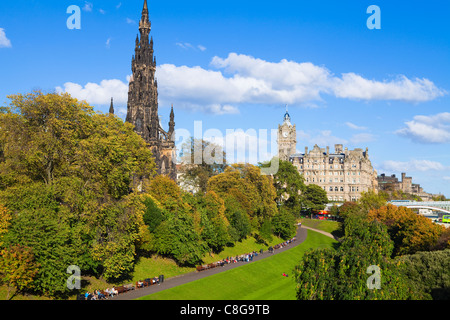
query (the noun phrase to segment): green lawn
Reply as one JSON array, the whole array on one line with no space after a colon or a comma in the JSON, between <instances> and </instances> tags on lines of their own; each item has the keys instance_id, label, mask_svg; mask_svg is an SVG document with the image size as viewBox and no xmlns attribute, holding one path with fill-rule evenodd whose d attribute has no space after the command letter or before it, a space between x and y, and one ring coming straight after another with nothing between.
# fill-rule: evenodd
<instances>
[{"instance_id":1,"label":"green lawn","mask_svg":"<svg viewBox=\"0 0 450 320\"><path fill-rule=\"evenodd\" d=\"M181 267L177 265L173 259L163 257L155 254L153 257L141 257L135 266L131 281L127 282L134 282L163 274L166 279L172 277L191 272L196 270L195 267ZM203 262L206 264L218 261L227 257L239 255L262 249L266 251L269 247L284 241L280 238L273 236L273 239L266 245L258 244L253 237L249 237L239 242L236 242L233 247L225 247L223 251L218 254L207 255L203 258Z\"/></svg>"},{"instance_id":2,"label":"green lawn","mask_svg":"<svg viewBox=\"0 0 450 320\"><path fill-rule=\"evenodd\" d=\"M333 221L329 220L322 220L316 219L302 218L304 219L300 219L301 223L306 226L309 227L317 229L330 233L334 234L339 231L340 227L340 222Z\"/></svg>"},{"instance_id":3,"label":"green lawn","mask_svg":"<svg viewBox=\"0 0 450 320\"><path fill-rule=\"evenodd\" d=\"M143 300L291 300L295 299L295 282L292 272L294 268L299 262L304 253L309 249L314 248L318 248L331 247L336 241L321 234L308 230L308 235L305 242L291 249L256 262L245 264L241 267L233 269L177 287L163 291L141 298ZM283 277L282 273L287 273L290 277Z\"/></svg>"}]
</instances>

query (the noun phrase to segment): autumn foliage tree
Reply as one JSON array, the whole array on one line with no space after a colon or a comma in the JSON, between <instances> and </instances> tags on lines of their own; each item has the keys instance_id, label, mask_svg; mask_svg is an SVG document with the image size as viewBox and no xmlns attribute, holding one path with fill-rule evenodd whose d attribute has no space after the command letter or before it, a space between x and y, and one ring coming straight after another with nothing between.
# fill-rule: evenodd
<instances>
[{"instance_id":1,"label":"autumn foliage tree","mask_svg":"<svg viewBox=\"0 0 450 320\"><path fill-rule=\"evenodd\" d=\"M15 289L17 293L27 289L28 287L33 281L38 272L39 265L35 262L33 254L31 249L23 246L16 245L11 247L0 250L0 283L6 284L8 289L7 294L7 299L10 299L11 289Z\"/></svg>"},{"instance_id":2,"label":"autumn foliage tree","mask_svg":"<svg viewBox=\"0 0 450 320\"><path fill-rule=\"evenodd\" d=\"M295 276L297 283L297 299L302 300L378 300L415 299L416 295L410 288L406 277L403 272L404 267L400 261L396 261L391 258L393 247L385 226L375 221L369 221L365 218L360 216L352 216L345 220L345 235L342 242L337 250L329 249L319 249L311 250L304 255L300 263L295 269ZM367 271L373 266L380 269L379 279L381 285L377 288L371 287L368 283L369 277L373 274Z\"/></svg>"},{"instance_id":3,"label":"autumn foliage tree","mask_svg":"<svg viewBox=\"0 0 450 320\"><path fill-rule=\"evenodd\" d=\"M0 199L11 215L8 231L3 236L3 248L27 248L20 251L22 256L26 254L33 258L39 266L33 282L28 284L28 289L43 294L62 297L69 292L65 284L67 266L77 264L84 274L102 275L107 279L117 279L129 273L134 263L137 244L143 229L143 206L133 192L142 180L150 179L155 173L154 159L144 140L135 133L131 125L114 116L94 112L93 107L66 94L44 93L38 91L25 95L21 94L9 96L10 102L0 115Z\"/></svg>"},{"instance_id":4,"label":"autumn foliage tree","mask_svg":"<svg viewBox=\"0 0 450 320\"><path fill-rule=\"evenodd\" d=\"M271 177L261 174L261 169L251 164L233 164L225 169L225 172L211 178L208 182L208 190L213 191L223 198L229 194L233 195L239 202L246 211L254 226L260 227L264 220L271 219L277 212L277 208L275 200L277 196Z\"/></svg>"},{"instance_id":5,"label":"autumn foliage tree","mask_svg":"<svg viewBox=\"0 0 450 320\"><path fill-rule=\"evenodd\" d=\"M380 222L387 226L388 233L394 242L394 255L412 254L419 251L427 251L435 245L446 227L433 223L430 219L417 214L410 209L405 207L398 207L390 204L376 209L370 210L368 214L368 219Z\"/></svg>"}]
</instances>

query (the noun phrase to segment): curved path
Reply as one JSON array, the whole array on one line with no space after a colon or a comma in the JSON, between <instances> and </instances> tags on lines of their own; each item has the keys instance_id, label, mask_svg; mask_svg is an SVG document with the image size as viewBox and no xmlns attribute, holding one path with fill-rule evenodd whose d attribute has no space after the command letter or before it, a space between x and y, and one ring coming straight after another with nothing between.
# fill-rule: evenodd
<instances>
[{"instance_id":1,"label":"curved path","mask_svg":"<svg viewBox=\"0 0 450 320\"><path fill-rule=\"evenodd\" d=\"M261 260L268 257L290 249L304 242L307 236L307 229L319 232L332 238L336 238L326 232L308 227L302 226L297 229L296 239L297 240L283 247L275 250L273 254L272 254L265 250L263 254L256 255L251 262L239 262L225 265L222 267L217 267L199 272L195 271L178 276L172 277L167 279L162 283L158 285L153 285L148 287L137 289L120 294L110 299L111 300L132 300L164 290L168 289L215 274L239 267L246 264Z\"/></svg>"}]
</instances>

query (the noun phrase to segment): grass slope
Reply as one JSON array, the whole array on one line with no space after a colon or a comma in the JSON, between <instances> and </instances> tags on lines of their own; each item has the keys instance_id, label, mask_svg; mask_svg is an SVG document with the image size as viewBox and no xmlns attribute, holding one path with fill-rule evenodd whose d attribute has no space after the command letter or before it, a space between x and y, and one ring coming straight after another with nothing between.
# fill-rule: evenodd
<instances>
[{"instance_id":1,"label":"grass slope","mask_svg":"<svg viewBox=\"0 0 450 320\"><path fill-rule=\"evenodd\" d=\"M299 262L304 253L311 248L318 248L331 247L336 241L321 234L308 230L308 235L305 242L291 249L286 251L256 262L245 264L241 267L233 269L205 278L141 298L143 300L295 300L295 280L292 273L293 269ZM290 277L283 277L282 273L287 273Z\"/></svg>"}]
</instances>

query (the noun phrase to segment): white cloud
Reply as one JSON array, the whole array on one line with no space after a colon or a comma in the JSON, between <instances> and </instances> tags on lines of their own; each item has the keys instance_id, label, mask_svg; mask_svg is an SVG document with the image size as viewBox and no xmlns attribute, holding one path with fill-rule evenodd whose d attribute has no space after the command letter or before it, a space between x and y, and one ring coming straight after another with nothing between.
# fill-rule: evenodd
<instances>
[{"instance_id":1,"label":"white cloud","mask_svg":"<svg viewBox=\"0 0 450 320\"><path fill-rule=\"evenodd\" d=\"M421 172L434 170L435 171L439 171L446 170L450 169L450 167L445 166L439 162L427 160L411 160L406 162L389 160L384 162L383 162L381 166L384 170L388 171L401 172L420 171Z\"/></svg>"},{"instance_id":2,"label":"white cloud","mask_svg":"<svg viewBox=\"0 0 450 320\"><path fill-rule=\"evenodd\" d=\"M105 44L108 49L110 48L112 38L108 38L106 42L106 44Z\"/></svg>"},{"instance_id":3,"label":"white cloud","mask_svg":"<svg viewBox=\"0 0 450 320\"><path fill-rule=\"evenodd\" d=\"M102 9L99 9L99 12L102 14L106 14L106 11Z\"/></svg>"},{"instance_id":4,"label":"white cloud","mask_svg":"<svg viewBox=\"0 0 450 320\"><path fill-rule=\"evenodd\" d=\"M350 128L356 130L367 130L367 127L359 126L350 122L346 122L345 125Z\"/></svg>"},{"instance_id":5,"label":"white cloud","mask_svg":"<svg viewBox=\"0 0 450 320\"><path fill-rule=\"evenodd\" d=\"M300 63L283 59L279 62L270 62L242 54L230 53L227 58L214 57L211 61L211 68L176 66L172 64L165 64L157 67L157 74L160 103L169 105L173 103L180 107L218 114L238 113L241 104L300 105L309 105L315 101L322 101L321 95L326 94L344 98L371 100L402 100L412 102L418 102L431 100L444 93L435 86L431 81L424 79L409 80L405 77L389 82L381 82L365 79L354 74L344 74L342 78L336 78L327 68L307 62ZM203 46L196 46L189 43L179 43L175 44L183 49L202 50ZM127 84L123 83L121 95L127 96ZM347 123L355 129L364 129L353 124ZM99 90L104 90L103 85L96 85ZM331 137L321 136L332 141L336 140ZM120 81L118 80L104 80L108 81ZM102 103L107 104L107 100Z\"/></svg>"},{"instance_id":6,"label":"white cloud","mask_svg":"<svg viewBox=\"0 0 450 320\"><path fill-rule=\"evenodd\" d=\"M313 144L317 144L319 147L332 146L336 144L347 144L348 142L347 140L332 135L330 130L324 130L319 133L319 135L313 137L308 141Z\"/></svg>"},{"instance_id":7,"label":"white cloud","mask_svg":"<svg viewBox=\"0 0 450 320\"><path fill-rule=\"evenodd\" d=\"M373 134L367 133L360 133L354 135L350 138L350 142L355 145L358 145L364 143L371 142L375 140L375 136Z\"/></svg>"},{"instance_id":8,"label":"white cloud","mask_svg":"<svg viewBox=\"0 0 450 320\"><path fill-rule=\"evenodd\" d=\"M126 22L129 24L136 24L136 21L129 18L126 18Z\"/></svg>"},{"instance_id":9,"label":"white cloud","mask_svg":"<svg viewBox=\"0 0 450 320\"><path fill-rule=\"evenodd\" d=\"M450 176L446 176L442 178L445 179L443 180L450 181Z\"/></svg>"},{"instance_id":10,"label":"white cloud","mask_svg":"<svg viewBox=\"0 0 450 320\"><path fill-rule=\"evenodd\" d=\"M92 12L93 6L93 4L89 2L85 1L85 5L83 6L82 10L89 12Z\"/></svg>"},{"instance_id":11,"label":"white cloud","mask_svg":"<svg viewBox=\"0 0 450 320\"><path fill-rule=\"evenodd\" d=\"M186 42L176 42L175 45L185 50L192 50L196 51L198 50L202 51L206 51L207 48L205 46L201 45L194 45L190 43Z\"/></svg>"},{"instance_id":12,"label":"white cloud","mask_svg":"<svg viewBox=\"0 0 450 320\"><path fill-rule=\"evenodd\" d=\"M12 47L11 41L6 37L6 34L4 29L2 28L0 28L0 48L8 48Z\"/></svg>"},{"instance_id":13,"label":"white cloud","mask_svg":"<svg viewBox=\"0 0 450 320\"><path fill-rule=\"evenodd\" d=\"M334 78L332 87L336 97L363 100L386 100L412 102L414 103L428 101L444 95L446 91L437 88L431 80L418 78L411 80L402 75L395 80L381 82L372 80L365 79L357 74L351 73L342 74L342 78Z\"/></svg>"},{"instance_id":14,"label":"white cloud","mask_svg":"<svg viewBox=\"0 0 450 320\"><path fill-rule=\"evenodd\" d=\"M104 80L99 83L101 84L91 83L87 83L84 87L78 84L74 83L68 82L64 84L64 88L58 86L56 89L57 92L66 92L70 94L74 97L80 100L85 100L91 104L108 105L113 97L115 104L122 104L126 105L128 97L128 84L125 83L119 80Z\"/></svg>"},{"instance_id":15,"label":"white cloud","mask_svg":"<svg viewBox=\"0 0 450 320\"><path fill-rule=\"evenodd\" d=\"M122 6L122 2L120 2L120 3L116 5L116 9L118 9Z\"/></svg>"},{"instance_id":16,"label":"white cloud","mask_svg":"<svg viewBox=\"0 0 450 320\"><path fill-rule=\"evenodd\" d=\"M434 115L428 116L419 115L414 117L414 119L405 123L406 127L395 132L399 135L409 138L414 141L425 143L450 143L450 113L445 112Z\"/></svg>"}]
</instances>

